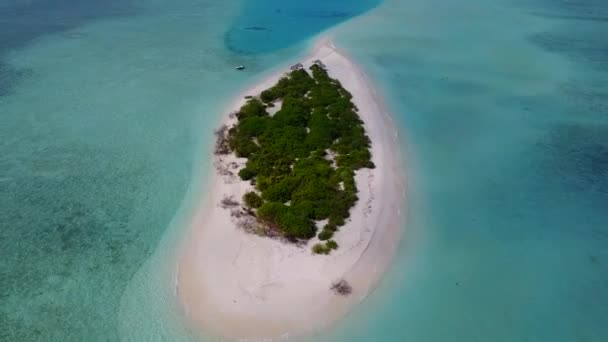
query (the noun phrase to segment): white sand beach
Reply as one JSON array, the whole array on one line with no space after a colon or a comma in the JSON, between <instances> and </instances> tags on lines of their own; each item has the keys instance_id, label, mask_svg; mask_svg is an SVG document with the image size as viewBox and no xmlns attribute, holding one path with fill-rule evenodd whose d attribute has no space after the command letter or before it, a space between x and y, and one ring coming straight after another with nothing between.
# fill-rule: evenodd
<instances>
[{"instance_id":1,"label":"white sand beach","mask_svg":"<svg viewBox=\"0 0 608 342\"><path fill-rule=\"evenodd\" d=\"M322 39L316 46L311 56L302 62L307 69L317 58L325 64L331 77L337 78L352 95L371 141L372 161L377 165L375 169L362 169L355 173L359 199L351 211L351 216L333 238L341 246L329 255L312 255L311 248L317 238L300 247L277 240L248 233L237 227L236 220L220 203L227 196L241 202L244 193L253 189L249 183L240 180L236 174L246 160L230 156L213 156L216 166L222 166L234 172L234 177L215 172L207 197L194 216L179 264L177 293L187 315L197 329L229 339L244 341L267 340L282 340L296 336L312 334L331 325L344 316L368 295L378 283L391 260L399 241L403 219L401 211L405 200L403 171L395 125L363 73L327 39ZM235 121L227 115L245 103L244 95L256 95L275 84L283 73L279 73L240 95L226 112L225 124L232 125ZM332 283L342 279L349 281L353 291L349 296L339 296L330 289Z\"/></svg>"}]
</instances>

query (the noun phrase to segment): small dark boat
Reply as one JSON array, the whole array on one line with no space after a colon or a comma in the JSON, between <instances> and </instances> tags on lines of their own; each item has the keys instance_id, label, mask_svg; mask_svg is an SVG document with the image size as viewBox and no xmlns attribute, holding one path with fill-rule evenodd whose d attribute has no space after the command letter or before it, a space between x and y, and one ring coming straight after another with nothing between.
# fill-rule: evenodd
<instances>
[{"instance_id":1,"label":"small dark boat","mask_svg":"<svg viewBox=\"0 0 608 342\"><path fill-rule=\"evenodd\" d=\"M245 68L245 66L244 65L240 65L235 68L237 70L244 70Z\"/></svg>"}]
</instances>

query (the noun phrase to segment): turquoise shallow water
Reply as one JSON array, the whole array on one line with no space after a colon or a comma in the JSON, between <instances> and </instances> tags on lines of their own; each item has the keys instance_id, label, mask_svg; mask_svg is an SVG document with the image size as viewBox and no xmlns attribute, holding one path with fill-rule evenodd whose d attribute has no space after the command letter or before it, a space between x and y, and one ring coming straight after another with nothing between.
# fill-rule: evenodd
<instances>
[{"instance_id":1,"label":"turquoise shallow water","mask_svg":"<svg viewBox=\"0 0 608 342\"><path fill-rule=\"evenodd\" d=\"M353 15L355 9L341 16L323 18L330 9L326 4L317 22L312 14L302 17L318 26L302 29L303 34L290 41L282 38L281 50L271 49L255 54L237 53L226 44L227 35L247 34L235 20L252 5L244 1L171 1L97 2L81 0L43 1L22 2L0 1L0 209L0 341L180 340L189 336L182 326L180 312L173 301L172 273L175 269L173 253L190 203L204 192L204 181L209 170L208 151L223 108L237 92L283 62L303 52L304 38ZM293 17L313 7L284 6ZM247 64L245 72L235 72L234 65ZM289 31L271 31L274 40Z\"/></svg>"},{"instance_id":2,"label":"turquoise shallow water","mask_svg":"<svg viewBox=\"0 0 608 342\"><path fill-rule=\"evenodd\" d=\"M359 61L380 90L398 123L408 179L407 217L401 249L377 292L336 327L314 338L318 341L599 341L608 340L608 55L608 6L601 1L579 0L566 2L502 0L449 3L433 0L323 1L300 4L261 0L227 2L182 0L165 3L160 1L110 2L101 7L90 1L58 1L0 2L0 209L0 341L213 340L189 332L173 299L174 248L182 235L188 210L204 192L212 131L231 97L278 65L302 55L311 36L344 21L335 31L337 42ZM241 74L231 69L238 63L249 67Z\"/></svg>"},{"instance_id":3,"label":"turquoise shallow water","mask_svg":"<svg viewBox=\"0 0 608 342\"><path fill-rule=\"evenodd\" d=\"M605 341L608 337L608 116L608 51L606 43L608 7L601 1L548 2L472 1L450 4L440 1L388 1L381 9L345 27L338 38L362 63L385 92L388 101L400 123L408 176L408 217L401 251L380 289L373 294L363 310L356 311L332 333L319 341Z\"/></svg>"}]
</instances>

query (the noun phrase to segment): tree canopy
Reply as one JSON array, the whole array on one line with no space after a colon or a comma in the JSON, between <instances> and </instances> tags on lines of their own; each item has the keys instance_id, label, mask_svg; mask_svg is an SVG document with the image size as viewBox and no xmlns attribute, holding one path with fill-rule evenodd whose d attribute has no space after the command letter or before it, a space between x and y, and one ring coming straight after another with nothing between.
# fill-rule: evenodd
<instances>
[{"instance_id":1,"label":"tree canopy","mask_svg":"<svg viewBox=\"0 0 608 342\"><path fill-rule=\"evenodd\" d=\"M238 173L243 180L251 180L262 196L250 193L247 198L249 206L257 208L257 217L266 224L275 227L289 239L309 239L317 235L314 220L330 219L321 237L327 240L349 215L349 210L357 200L357 191L354 176L357 169L375 167L371 160L370 142L349 92L336 80L331 78L323 68L313 65L310 69L311 73L303 69L292 71L275 85L261 93L259 97L250 99L237 113L238 123L229 130L228 141L230 147L237 155L248 159L245 168ZM272 116L265 110L278 100L282 101L281 108Z\"/></svg>"}]
</instances>

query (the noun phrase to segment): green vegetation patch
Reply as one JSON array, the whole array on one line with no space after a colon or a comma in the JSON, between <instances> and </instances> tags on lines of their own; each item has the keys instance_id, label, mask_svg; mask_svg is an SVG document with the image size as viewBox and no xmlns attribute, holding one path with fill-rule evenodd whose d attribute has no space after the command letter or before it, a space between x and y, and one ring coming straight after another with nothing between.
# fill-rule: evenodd
<instances>
[{"instance_id":1,"label":"green vegetation patch","mask_svg":"<svg viewBox=\"0 0 608 342\"><path fill-rule=\"evenodd\" d=\"M313 244L312 251L314 254L322 254L326 255L330 253L333 249L334 250L338 248L338 244L333 240L327 240L325 244L321 243L318 243L314 245Z\"/></svg>"},{"instance_id":2,"label":"green vegetation patch","mask_svg":"<svg viewBox=\"0 0 608 342\"><path fill-rule=\"evenodd\" d=\"M331 239L333 236L333 231L324 229L324 230L319 233L318 238L323 241Z\"/></svg>"},{"instance_id":3,"label":"green vegetation patch","mask_svg":"<svg viewBox=\"0 0 608 342\"><path fill-rule=\"evenodd\" d=\"M243 196L244 204L250 208L259 208L263 203L263 201L261 197L257 194L252 191L247 193Z\"/></svg>"},{"instance_id":4,"label":"green vegetation patch","mask_svg":"<svg viewBox=\"0 0 608 342\"><path fill-rule=\"evenodd\" d=\"M317 235L314 220L330 219L320 238L328 240L349 215L349 210L357 200L357 191L353 172L361 167L373 168L370 150L370 142L349 92L344 89L338 81L329 77L326 71L317 65L312 65L310 73L303 69L293 71L283 78L274 86L262 92L259 98L251 98L237 113L238 123L228 131L228 146L238 157L248 158L245 167L238 174L244 180L251 180L262 196L249 192L243 199L250 208L257 208L257 218L290 239L309 239ZM265 110L279 100L283 101L281 108L272 116ZM321 245L328 252L335 248L332 241L331 246Z\"/></svg>"}]
</instances>

